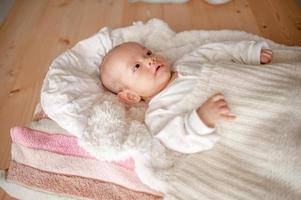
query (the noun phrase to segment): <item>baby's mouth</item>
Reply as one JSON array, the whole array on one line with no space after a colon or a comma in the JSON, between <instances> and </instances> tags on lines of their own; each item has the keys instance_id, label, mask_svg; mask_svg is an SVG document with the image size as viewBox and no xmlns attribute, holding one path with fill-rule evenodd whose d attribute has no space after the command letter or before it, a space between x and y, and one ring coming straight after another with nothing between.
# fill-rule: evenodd
<instances>
[{"instance_id":1,"label":"baby's mouth","mask_svg":"<svg viewBox=\"0 0 301 200\"><path fill-rule=\"evenodd\" d=\"M158 65L156 68L155 74L156 72L157 74L157 72L162 66L163 65Z\"/></svg>"}]
</instances>

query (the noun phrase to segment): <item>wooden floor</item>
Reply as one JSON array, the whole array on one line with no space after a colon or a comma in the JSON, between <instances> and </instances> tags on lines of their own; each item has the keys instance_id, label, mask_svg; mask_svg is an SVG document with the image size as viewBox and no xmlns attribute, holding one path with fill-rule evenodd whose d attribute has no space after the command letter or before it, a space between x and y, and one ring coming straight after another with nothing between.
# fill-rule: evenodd
<instances>
[{"instance_id":1,"label":"wooden floor","mask_svg":"<svg viewBox=\"0 0 301 200\"><path fill-rule=\"evenodd\" d=\"M9 166L10 154L10 142L9 131L11 127L18 125L26 125L31 119L35 106L39 101L39 94L42 82L51 60L64 51L72 46L78 41L90 36L104 26L117 27L130 25L134 21L140 20L145 21L154 17L164 19L176 31L195 29L236 29L254 33L284 44L301 46L301 10L296 0L234 0L226 5L214 6L205 3L201 0L192 0L185 4L148 4L142 3L130 4L125 0L15 0L15 3L0 29L0 156L0 168L4 169ZM12 199L6 194L0 190L0 199Z\"/></svg>"}]
</instances>

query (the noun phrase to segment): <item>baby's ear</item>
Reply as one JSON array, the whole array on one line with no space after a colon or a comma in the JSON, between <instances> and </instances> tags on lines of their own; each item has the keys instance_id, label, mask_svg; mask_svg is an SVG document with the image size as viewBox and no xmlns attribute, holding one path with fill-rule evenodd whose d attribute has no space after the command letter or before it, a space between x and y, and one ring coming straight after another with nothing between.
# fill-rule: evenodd
<instances>
[{"instance_id":1,"label":"baby's ear","mask_svg":"<svg viewBox=\"0 0 301 200\"><path fill-rule=\"evenodd\" d=\"M139 102L140 102L141 98L138 94L130 90L126 90L128 89L124 90L118 93L117 96L120 101L125 103L128 104L135 104Z\"/></svg>"}]
</instances>

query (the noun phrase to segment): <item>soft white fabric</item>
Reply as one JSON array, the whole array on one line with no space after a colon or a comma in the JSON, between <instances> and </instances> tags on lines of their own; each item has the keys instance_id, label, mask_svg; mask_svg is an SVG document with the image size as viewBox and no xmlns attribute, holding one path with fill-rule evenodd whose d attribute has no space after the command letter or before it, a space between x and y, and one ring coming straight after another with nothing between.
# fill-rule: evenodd
<instances>
[{"instance_id":1,"label":"soft white fabric","mask_svg":"<svg viewBox=\"0 0 301 200\"><path fill-rule=\"evenodd\" d=\"M184 68L188 63L192 67L199 68L201 63L209 63L207 62L214 63L224 61L229 61L246 64L253 65L260 65L260 54L262 49L270 49L267 43L262 41L257 42L255 41L243 41L235 42L231 41L231 42L227 41L222 43L214 43L203 45L199 47L191 53L185 55L175 63L176 67L181 64Z\"/></svg>"},{"instance_id":2,"label":"soft white fabric","mask_svg":"<svg viewBox=\"0 0 301 200\"><path fill-rule=\"evenodd\" d=\"M43 107L48 115L70 132L76 133L79 137L79 143L97 158L112 160L128 156L134 156L137 162L136 170L142 181L154 188L164 192L167 199L261 199L292 199L300 197L300 153L300 103L300 64L301 52L300 47L289 47L277 44L254 35L238 31L188 31L176 34L164 22L154 19L145 24L137 23L132 26L118 29L111 31L104 29L92 37L77 45L77 54L63 54L53 62L44 83L41 98ZM241 40L266 41L274 52L273 64L264 67L255 65L240 65L236 63L227 63L222 67L210 63L202 65L202 70L180 67L176 69L181 73L192 74L200 76L199 83L190 96L182 100L178 105L179 109L196 106L218 91L224 93L234 113L239 116L236 121L219 127L221 139L211 150L185 156L165 148L155 138L151 137L143 121L145 105L141 104L137 107L127 108L115 101L114 95L104 92L97 78L98 74L98 66L103 55L100 51L125 41L134 41L139 42L156 52L168 58L172 63L178 58L203 44L227 41L239 41ZM95 94L84 93L77 75L88 72L94 72L89 74L92 86L97 85L99 93ZM62 70L55 70L60 68L56 60L64 60ZM111 44L106 47L95 47L93 44ZM54 98L60 98L63 102L58 104ZM80 66L87 69L80 71L76 68ZM63 74L69 74L70 78L64 78ZM102 37L105 41L100 42L100 36L108 36ZM78 73L68 73L74 69ZM75 88L80 89L72 93ZM85 101L89 95L93 96Z\"/></svg>"},{"instance_id":3,"label":"soft white fabric","mask_svg":"<svg viewBox=\"0 0 301 200\"><path fill-rule=\"evenodd\" d=\"M165 146L173 150L184 153L193 153L212 148L218 139L217 135L211 133L215 130L206 126L198 116L195 109L184 112L180 112L174 105L192 91L195 84L198 78L194 76L182 76L180 73L177 78L167 87L153 98L148 105L149 105L145 115L145 122L149 129L152 135L159 139Z\"/></svg>"},{"instance_id":4,"label":"soft white fabric","mask_svg":"<svg viewBox=\"0 0 301 200\"><path fill-rule=\"evenodd\" d=\"M215 131L205 125L199 118L196 113L197 106L192 110L181 110L175 105L193 90L198 79L196 76L183 76L179 74L178 78L174 80L171 84L153 98L149 103L145 117L145 121L152 135L159 139L165 146L173 150L185 153L195 153L212 148L218 139L218 137L214 135L204 135ZM223 65L223 62L230 61L248 64L260 64L260 53L263 48L268 49L268 44L264 42L244 41L238 42L214 43L201 46L191 53L178 60L174 66L177 68L189 66L191 68L202 68L201 64L204 63L214 62Z\"/></svg>"},{"instance_id":5,"label":"soft white fabric","mask_svg":"<svg viewBox=\"0 0 301 200\"><path fill-rule=\"evenodd\" d=\"M79 136L84 129L87 121L88 112L93 102L101 96L102 89L101 84L98 78L99 69L98 67L101 61L102 56L110 49L112 48L112 42L110 36L110 30L105 28L100 31L100 33L80 42L74 47L72 49L68 50L54 60L51 65L43 84L41 94L41 104L45 112L50 118L54 120L62 127L71 133Z\"/></svg>"},{"instance_id":6,"label":"soft white fabric","mask_svg":"<svg viewBox=\"0 0 301 200\"><path fill-rule=\"evenodd\" d=\"M301 151L299 144L301 140L301 57L301 50L295 51L281 51L273 49L275 58L278 62L267 65L243 65L236 63L225 62L221 65L213 63L204 64L202 68L189 69L184 66L179 66L178 70L199 75L199 81L193 92L176 105L180 109L190 109L204 101L211 95L219 91L225 94L231 108L238 118L230 123L223 123L219 127L220 140L212 150L197 154L193 154L178 159L171 171L173 178L168 179L172 187L177 189L170 194L184 200L188 195L190 199L289 199L299 199L301 195L301 183L299 179L294 177L300 177ZM288 59L278 60L280 54L286 54Z\"/></svg>"}]
</instances>

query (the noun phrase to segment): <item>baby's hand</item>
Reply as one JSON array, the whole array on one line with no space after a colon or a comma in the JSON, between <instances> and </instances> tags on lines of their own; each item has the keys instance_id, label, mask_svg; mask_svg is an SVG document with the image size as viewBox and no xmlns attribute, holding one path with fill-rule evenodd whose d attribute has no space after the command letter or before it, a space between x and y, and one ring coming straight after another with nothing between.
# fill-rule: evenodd
<instances>
[{"instance_id":1,"label":"baby's hand","mask_svg":"<svg viewBox=\"0 0 301 200\"><path fill-rule=\"evenodd\" d=\"M272 59L272 51L269 49L261 49L260 59L260 63L263 64L268 64Z\"/></svg>"},{"instance_id":2,"label":"baby's hand","mask_svg":"<svg viewBox=\"0 0 301 200\"><path fill-rule=\"evenodd\" d=\"M225 100L224 95L218 93L209 98L209 99L197 109L197 112L201 120L209 127L214 128L216 124L223 121L228 121L233 120L237 117L235 115L231 113L229 108Z\"/></svg>"}]
</instances>

